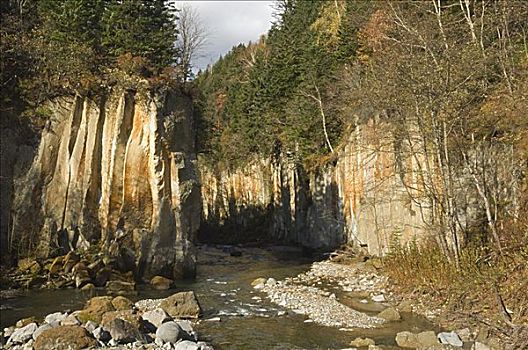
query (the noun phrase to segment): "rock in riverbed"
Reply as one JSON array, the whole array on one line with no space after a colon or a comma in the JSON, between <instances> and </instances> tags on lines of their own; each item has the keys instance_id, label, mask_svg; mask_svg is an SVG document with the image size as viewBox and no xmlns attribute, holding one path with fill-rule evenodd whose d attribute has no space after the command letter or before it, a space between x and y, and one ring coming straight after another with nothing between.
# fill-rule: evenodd
<instances>
[{"instance_id":1,"label":"rock in riverbed","mask_svg":"<svg viewBox=\"0 0 528 350\"><path fill-rule=\"evenodd\" d=\"M79 326L61 326L43 331L41 335L37 339L34 344L34 350L40 350L69 349L74 350L92 347L96 346L96 341L90 335L87 330Z\"/></svg>"}]
</instances>

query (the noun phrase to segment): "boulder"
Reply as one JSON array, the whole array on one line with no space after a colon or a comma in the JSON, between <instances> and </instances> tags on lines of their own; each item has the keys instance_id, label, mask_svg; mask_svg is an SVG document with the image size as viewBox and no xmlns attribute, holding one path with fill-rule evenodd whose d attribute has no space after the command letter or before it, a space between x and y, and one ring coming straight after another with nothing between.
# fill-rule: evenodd
<instances>
[{"instance_id":1,"label":"boulder","mask_svg":"<svg viewBox=\"0 0 528 350\"><path fill-rule=\"evenodd\" d=\"M107 290L113 292L123 292L134 291L135 289L135 283L133 282L129 282L117 280L107 281L106 286Z\"/></svg>"},{"instance_id":2,"label":"boulder","mask_svg":"<svg viewBox=\"0 0 528 350\"><path fill-rule=\"evenodd\" d=\"M198 344L191 341L185 340L180 342L175 345L174 350L200 350L201 348Z\"/></svg>"},{"instance_id":3,"label":"boulder","mask_svg":"<svg viewBox=\"0 0 528 350\"><path fill-rule=\"evenodd\" d=\"M84 326L84 328L88 330L91 333L93 333L96 328L98 328L98 324L92 321L88 321Z\"/></svg>"},{"instance_id":4,"label":"boulder","mask_svg":"<svg viewBox=\"0 0 528 350\"><path fill-rule=\"evenodd\" d=\"M82 287L80 288L82 292L83 291L90 291L94 289L95 289L95 285L92 283L88 283L86 284Z\"/></svg>"},{"instance_id":5,"label":"boulder","mask_svg":"<svg viewBox=\"0 0 528 350\"><path fill-rule=\"evenodd\" d=\"M401 312L412 312L413 310L413 305L411 301L409 300L404 300L398 305L397 309Z\"/></svg>"},{"instance_id":6,"label":"boulder","mask_svg":"<svg viewBox=\"0 0 528 350\"><path fill-rule=\"evenodd\" d=\"M391 307L389 307L378 314L377 316L384 319L388 321L397 321L401 319L401 315L400 314L395 308Z\"/></svg>"},{"instance_id":7,"label":"boulder","mask_svg":"<svg viewBox=\"0 0 528 350\"><path fill-rule=\"evenodd\" d=\"M364 338L358 337L349 343L353 346L356 347L367 347L371 345L375 345L375 341L374 340L369 338Z\"/></svg>"},{"instance_id":8,"label":"boulder","mask_svg":"<svg viewBox=\"0 0 528 350\"><path fill-rule=\"evenodd\" d=\"M273 278L268 278L266 281L265 285L268 287L272 287L277 285L277 281Z\"/></svg>"},{"instance_id":9,"label":"boulder","mask_svg":"<svg viewBox=\"0 0 528 350\"><path fill-rule=\"evenodd\" d=\"M167 278L162 276L155 276L150 280L150 284L154 289L159 290L165 290L169 289L173 282L173 280Z\"/></svg>"},{"instance_id":10,"label":"boulder","mask_svg":"<svg viewBox=\"0 0 528 350\"><path fill-rule=\"evenodd\" d=\"M160 304L160 307L167 312L170 316L178 318L198 318L201 312L201 309L193 291L189 291L187 292L182 292L174 294L162 300Z\"/></svg>"},{"instance_id":11,"label":"boulder","mask_svg":"<svg viewBox=\"0 0 528 350\"><path fill-rule=\"evenodd\" d=\"M124 310L130 310L133 308L134 304L131 300L123 296L117 296L112 300L112 304L116 311Z\"/></svg>"},{"instance_id":12,"label":"boulder","mask_svg":"<svg viewBox=\"0 0 528 350\"><path fill-rule=\"evenodd\" d=\"M55 312L56 313L49 314L45 317L44 321L49 324L52 325L58 326L68 315L67 313Z\"/></svg>"},{"instance_id":13,"label":"boulder","mask_svg":"<svg viewBox=\"0 0 528 350\"><path fill-rule=\"evenodd\" d=\"M92 332L93 336L98 340L102 342L106 342L112 339L110 332L101 327L96 327Z\"/></svg>"},{"instance_id":14,"label":"boulder","mask_svg":"<svg viewBox=\"0 0 528 350\"><path fill-rule=\"evenodd\" d=\"M134 326L138 330L142 328L141 324L142 324L140 316L132 310L122 310L118 311L110 311L103 314L100 325L109 330L109 326L114 319L120 319L126 321Z\"/></svg>"},{"instance_id":15,"label":"boulder","mask_svg":"<svg viewBox=\"0 0 528 350\"><path fill-rule=\"evenodd\" d=\"M32 338L35 340L39 337L41 333L49 329L53 328L54 327L49 324L45 324L47 323L44 324L37 328L35 332L33 333Z\"/></svg>"},{"instance_id":16,"label":"boulder","mask_svg":"<svg viewBox=\"0 0 528 350\"><path fill-rule=\"evenodd\" d=\"M103 314L109 311L113 311L115 310L112 304L112 297L106 296L101 296L92 298L88 301L84 310L80 310L76 317L83 323L84 323L90 320L94 322L100 324Z\"/></svg>"},{"instance_id":17,"label":"boulder","mask_svg":"<svg viewBox=\"0 0 528 350\"><path fill-rule=\"evenodd\" d=\"M258 285L265 285L267 281L267 279L265 278L258 278L256 279L251 282L251 286L256 287Z\"/></svg>"},{"instance_id":18,"label":"boulder","mask_svg":"<svg viewBox=\"0 0 528 350\"><path fill-rule=\"evenodd\" d=\"M35 340L34 347L35 350L50 350L61 349L78 350L90 347L95 347L97 343L94 338L91 337L87 330L79 326L61 326L55 328L49 329L42 332L39 337Z\"/></svg>"},{"instance_id":19,"label":"boulder","mask_svg":"<svg viewBox=\"0 0 528 350\"><path fill-rule=\"evenodd\" d=\"M397 333L395 340L398 346L406 348L417 348L431 346L439 344L436 336L435 332L431 331L422 332L417 334L406 331Z\"/></svg>"},{"instance_id":20,"label":"boulder","mask_svg":"<svg viewBox=\"0 0 528 350\"><path fill-rule=\"evenodd\" d=\"M144 312L141 317L142 317L142 319L149 323L153 325L156 329L160 327L164 322L172 320L172 319L163 309L159 308L153 310Z\"/></svg>"},{"instance_id":21,"label":"boulder","mask_svg":"<svg viewBox=\"0 0 528 350\"><path fill-rule=\"evenodd\" d=\"M175 321L182 330L184 333L183 338L187 340L197 341L198 339L197 335L192 326L191 322L187 320L177 320Z\"/></svg>"},{"instance_id":22,"label":"boulder","mask_svg":"<svg viewBox=\"0 0 528 350\"><path fill-rule=\"evenodd\" d=\"M457 333L453 332L442 332L437 335L437 337L441 344L446 344L451 345L457 347L462 347L463 343Z\"/></svg>"},{"instance_id":23,"label":"boulder","mask_svg":"<svg viewBox=\"0 0 528 350\"><path fill-rule=\"evenodd\" d=\"M386 300L384 295L383 294L379 294L379 295L372 296L372 301L377 302L385 302Z\"/></svg>"},{"instance_id":24,"label":"boulder","mask_svg":"<svg viewBox=\"0 0 528 350\"><path fill-rule=\"evenodd\" d=\"M18 262L18 269L23 272L29 272L33 269L37 269L35 267L35 265L39 265L37 261L35 259L29 258L23 258L25 259L20 259Z\"/></svg>"},{"instance_id":25,"label":"boulder","mask_svg":"<svg viewBox=\"0 0 528 350\"><path fill-rule=\"evenodd\" d=\"M473 339L473 335L470 329L468 328L462 328L464 329L459 329L455 331L456 333L460 338L463 342L469 342Z\"/></svg>"},{"instance_id":26,"label":"boulder","mask_svg":"<svg viewBox=\"0 0 528 350\"><path fill-rule=\"evenodd\" d=\"M490 350L490 347L487 345L483 343L477 341L472 345L471 350Z\"/></svg>"},{"instance_id":27,"label":"boulder","mask_svg":"<svg viewBox=\"0 0 528 350\"><path fill-rule=\"evenodd\" d=\"M77 317L75 317L77 316L72 314L70 315L69 315L64 319L61 321L61 325L65 326L69 326L80 325L81 323Z\"/></svg>"},{"instance_id":28,"label":"boulder","mask_svg":"<svg viewBox=\"0 0 528 350\"><path fill-rule=\"evenodd\" d=\"M26 325L20 328L18 328L13 332L9 338L7 343L10 344L21 344L26 342L30 339L32 339L32 337L35 332L38 328L37 324L33 322Z\"/></svg>"},{"instance_id":29,"label":"boulder","mask_svg":"<svg viewBox=\"0 0 528 350\"><path fill-rule=\"evenodd\" d=\"M156 340L160 341L164 343L170 343L174 344L179 340L183 338L183 331L177 323L173 321L163 323L157 330L156 333Z\"/></svg>"},{"instance_id":30,"label":"boulder","mask_svg":"<svg viewBox=\"0 0 528 350\"><path fill-rule=\"evenodd\" d=\"M31 323L38 323L38 321L36 317L32 316L30 317L24 318L17 321L15 326L17 327L15 328L21 328Z\"/></svg>"},{"instance_id":31,"label":"boulder","mask_svg":"<svg viewBox=\"0 0 528 350\"><path fill-rule=\"evenodd\" d=\"M142 338L142 336L137 327L130 323L124 320L119 318L115 318L108 323L104 328L108 330L113 340L119 343L130 343Z\"/></svg>"}]
</instances>

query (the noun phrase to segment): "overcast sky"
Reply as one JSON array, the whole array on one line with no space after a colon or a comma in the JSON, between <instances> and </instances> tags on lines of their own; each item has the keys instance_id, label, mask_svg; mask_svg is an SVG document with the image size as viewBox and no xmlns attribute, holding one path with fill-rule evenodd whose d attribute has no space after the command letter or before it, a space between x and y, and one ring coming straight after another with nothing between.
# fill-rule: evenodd
<instances>
[{"instance_id":1,"label":"overcast sky","mask_svg":"<svg viewBox=\"0 0 528 350\"><path fill-rule=\"evenodd\" d=\"M194 63L195 68L205 68L208 64L213 63L222 55L228 52L233 46L251 41L257 41L261 34L266 34L271 25L273 7L272 6L273 1L177 1L177 3L186 3L195 8L198 12L205 26L208 33L207 42L203 50L203 57L198 58Z\"/></svg>"}]
</instances>

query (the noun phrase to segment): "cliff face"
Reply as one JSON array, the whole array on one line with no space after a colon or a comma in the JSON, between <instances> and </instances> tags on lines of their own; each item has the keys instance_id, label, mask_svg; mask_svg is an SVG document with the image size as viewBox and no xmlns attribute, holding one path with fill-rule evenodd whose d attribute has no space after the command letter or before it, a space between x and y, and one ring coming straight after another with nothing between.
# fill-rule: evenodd
<instances>
[{"instance_id":1,"label":"cliff face","mask_svg":"<svg viewBox=\"0 0 528 350\"><path fill-rule=\"evenodd\" d=\"M192 242L199 226L200 190L194 168L195 156L191 101L179 92L168 92L151 95L127 91L112 93L97 102L85 97L63 98L50 104L52 115L42 135L40 144L27 173L19 176L15 184L9 249L23 255L49 256L59 251L96 248L105 251L116 251L125 256L123 269L135 271L140 277L161 274L176 278L193 274L195 259Z\"/></svg>"},{"instance_id":2,"label":"cliff face","mask_svg":"<svg viewBox=\"0 0 528 350\"><path fill-rule=\"evenodd\" d=\"M336 161L315 171L307 172L283 156L253 162L243 169L233 171L212 169L200 161L200 172L202 186L203 230L202 234L205 238L214 239L215 231L207 227L223 227L234 232L255 231L256 235L264 233L275 239L295 243L314 248L329 249L344 243L349 243L364 247L372 254L383 254L387 252L391 243L397 240L404 245L415 238L422 239L425 235L426 225L430 212L420 193L420 185L417 180L418 166L411 156L405 155L403 147L395 153L395 140L386 124L374 118L367 123L356 128L337 152Z\"/></svg>"}]
</instances>

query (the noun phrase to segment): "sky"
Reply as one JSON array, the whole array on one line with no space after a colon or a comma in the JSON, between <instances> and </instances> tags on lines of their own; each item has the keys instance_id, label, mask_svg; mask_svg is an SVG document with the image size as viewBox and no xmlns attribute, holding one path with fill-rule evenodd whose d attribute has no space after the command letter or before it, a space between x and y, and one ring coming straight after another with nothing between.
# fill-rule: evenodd
<instances>
[{"instance_id":1,"label":"sky","mask_svg":"<svg viewBox=\"0 0 528 350\"><path fill-rule=\"evenodd\" d=\"M198 57L193 64L195 68L202 69L215 62L220 56L228 52L233 46L251 41L256 41L263 34L267 33L271 25L273 8L272 7L273 1L178 1L177 4L185 3L188 4L196 9L208 33L207 37L207 41L202 51L202 57Z\"/></svg>"}]
</instances>

